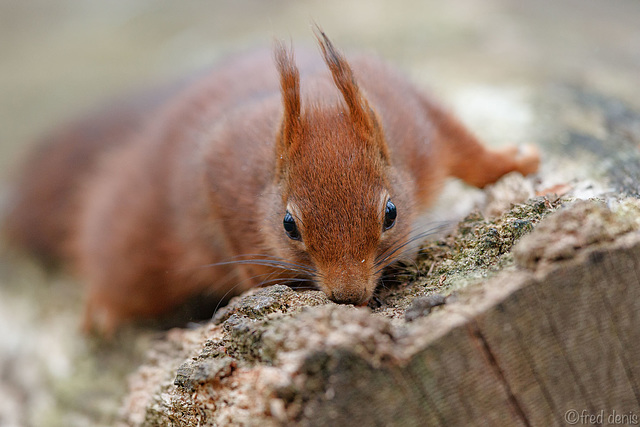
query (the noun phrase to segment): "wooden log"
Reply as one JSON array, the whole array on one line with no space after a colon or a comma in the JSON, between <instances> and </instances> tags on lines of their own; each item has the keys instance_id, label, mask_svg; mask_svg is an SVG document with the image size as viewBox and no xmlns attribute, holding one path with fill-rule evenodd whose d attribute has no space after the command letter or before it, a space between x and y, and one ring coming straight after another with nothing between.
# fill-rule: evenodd
<instances>
[{"instance_id":1,"label":"wooden log","mask_svg":"<svg viewBox=\"0 0 640 427\"><path fill-rule=\"evenodd\" d=\"M473 285L422 317L406 322L372 314L368 310L332 304L317 292L297 293L281 285L259 290L232 303L213 323L195 331L175 331L173 341L181 344L180 350L156 352L153 361L132 378L132 386L145 398L125 403L123 422L130 425L380 425L518 425L522 426L584 424L600 419L631 424L640 421L640 365L637 361L640 339L640 208L637 201L626 202L613 211L598 201L578 202L544 219L534 232L522 239L514 251L516 265L486 281Z\"/></svg>"}]
</instances>

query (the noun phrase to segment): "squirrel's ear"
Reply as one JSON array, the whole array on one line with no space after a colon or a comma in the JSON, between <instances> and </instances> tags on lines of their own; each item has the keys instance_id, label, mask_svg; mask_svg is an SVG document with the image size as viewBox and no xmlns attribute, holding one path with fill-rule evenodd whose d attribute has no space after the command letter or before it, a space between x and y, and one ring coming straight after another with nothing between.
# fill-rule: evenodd
<instances>
[{"instance_id":1,"label":"squirrel's ear","mask_svg":"<svg viewBox=\"0 0 640 427\"><path fill-rule=\"evenodd\" d=\"M315 33L325 60L331 72L334 82L342 94L347 105L352 122L356 130L364 140L377 144L382 154L383 158L388 159L388 151L376 114L360 91L352 71L351 67L342 54L336 50L331 41L321 29L316 24Z\"/></svg>"},{"instance_id":2,"label":"squirrel's ear","mask_svg":"<svg viewBox=\"0 0 640 427\"><path fill-rule=\"evenodd\" d=\"M282 96L284 110L280 131L277 140L276 152L279 166L287 158L299 143L301 120L300 83L299 72L294 60L293 48L287 49L282 41L276 40L274 48L275 61L280 77L281 92Z\"/></svg>"}]
</instances>

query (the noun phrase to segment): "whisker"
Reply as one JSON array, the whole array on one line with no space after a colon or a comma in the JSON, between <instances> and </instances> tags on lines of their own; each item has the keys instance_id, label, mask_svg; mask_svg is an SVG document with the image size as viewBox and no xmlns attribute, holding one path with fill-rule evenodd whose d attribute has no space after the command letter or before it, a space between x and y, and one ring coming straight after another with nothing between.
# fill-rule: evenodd
<instances>
[{"instance_id":1,"label":"whisker","mask_svg":"<svg viewBox=\"0 0 640 427\"><path fill-rule=\"evenodd\" d=\"M232 292L241 285L244 281L239 282L230 288L221 298L219 298L218 302L215 307L213 313L214 317L217 312L220 308L221 308L223 303Z\"/></svg>"},{"instance_id":2,"label":"whisker","mask_svg":"<svg viewBox=\"0 0 640 427\"><path fill-rule=\"evenodd\" d=\"M240 254L223 261L196 266L194 267L180 268L168 270L174 272L186 272L200 270L218 266L232 265L236 264L243 265L259 265L282 269L309 274L315 274L315 269L311 266L303 264L292 262L280 257L264 254Z\"/></svg>"},{"instance_id":3,"label":"whisker","mask_svg":"<svg viewBox=\"0 0 640 427\"><path fill-rule=\"evenodd\" d=\"M450 224L446 223L431 228L410 237L407 241L394 245L393 245L378 256L375 261L375 266L378 267L374 274L378 274L387 267L392 264L403 255L415 249L412 245L416 242L445 228Z\"/></svg>"},{"instance_id":4,"label":"whisker","mask_svg":"<svg viewBox=\"0 0 640 427\"><path fill-rule=\"evenodd\" d=\"M396 269L399 271L392 271L395 269L383 269L381 273L384 273L379 276L379 280L383 281L388 280L397 280L398 275L404 274L404 270L401 266ZM413 268L417 269L417 263L412 260L402 260L401 263L409 263Z\"/></svg>"},{"instance_id":5,"label":"whisker","mask_svg":"<svg viewBox=\"0 0 640 427\"><path fill-rule=\"evenodd\" d=\"M314 273L314 269L310 267L299 264L280 261L260 259L252 259L248 260L238 260L226 261L208 264L196 268L199 269L208 268L217 266L232 265L258 265L276 268L278 269L303 273L312 274Z\"/></svg>"},{"instance_id":6,"label":"whisker","mask_svg":"<svg viewBox=\"0 0 640 427\"><path fill-rule=\"evenodd\" d=\"M272 270L272 272L264 273L245 278L245 279L238 282L229 289L219 300L214 310L214 315L218 310L224 301L226 301L227 297L239 287L248 281L265 276L269 279L272 276L277 272ZM258 286L261 286L264 281L261 281Z\"/></svg>"},{"instance_id":7,"label":"whisker","mask_svg":"<svg viewBox=\"0 0 640 427\"><path fill-rule=\"evenodd\" d=\"M280 282L280 283L285 285L301 283L314 283L313 279L307 278L274 278L261 282L259 286L266 286L271 284ZM315 285L314 287L307 287L307 289L316 289ZM300 287L296 287L296 289L305 289Z\"/></svg>"},{"instance_id":8,"label":"whisker","mask_svg":"<svg viewBox=\"0 0 640 427\"><path fill-rule=\"evenodd\" d=\"M276 272L272 272L255 275L239 282L230 288L219 300L214 311L215 314L227 297L232 292L245 282L251 280L264 276L266 276L266 280L261 280L257 287L264 287L273 283L277 283L279 282L283 284L296 283L315 283L312 278L296 277L281 277L271 278ZM307 287L298 287L295 289L305 290L303 289L317 290L317 287L313 286Z\"/></svg>"},{"instance_id":9,"label":"whisker","mask_svg":"<svg viewBox=\"0 0 640 427\"><path fill-rule=\"evenodd\" d=\"M227 291L219 301L214 312L218 310L229 294L246 282L255 279L264 277L256 287L262 287L274 283L280 282L284 284L291 283L314 283L313 277L317 276L316 272L313 268L299 264L287 262L264 259L251 259L249 260L236 260L210 264L207 266L220 265L231 265L235 264L244 265L261 265L304 275L309 277L272 277L278 274L277 270L265 273L254 275L238 282ZM235 256L234 258L244 257L248 255L246 254ZM315 289L315 287L311 287L308 289ZM268 256L266 255L258 255L261 256Z\"/></svg>"},{"instance_id":10,"label":"whisker","mask_svg":"<svg viewBox=\"0 0 640 427\"><path fill-rule=\"evenodd\" d=\"M407 237L411 235L410 232L399 238L392 245L387 248L375 258L374 263L375 266L379 265L383 262L392 257L403 245L403 243L411 241L412 239Z\"/></svg>"},{"instance_id":11,"label":"whisker","mask_svg":"<svg viewBox=\"0 0 640 427\"><path fill-rule=\"evenodd\" d=\"M259 258L270 260L279 260L285 262L291 262L285 258L284 258L274 255L263 253L244 253L246 254L241 254L228 258L230 260L241 258L249 257L250 259Z\"/></svg>"}]
</instances>

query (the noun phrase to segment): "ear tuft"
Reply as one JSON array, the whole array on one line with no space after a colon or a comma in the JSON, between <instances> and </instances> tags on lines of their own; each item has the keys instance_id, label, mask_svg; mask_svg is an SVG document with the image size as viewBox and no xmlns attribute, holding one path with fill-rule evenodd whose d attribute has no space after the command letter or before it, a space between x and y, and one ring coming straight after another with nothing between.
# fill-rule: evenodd
<instances>
[{"instance_id":1,"label":"ear tuft","mask_svg":"<svg viewBox=\"0 0 640 427\"><path fill-rule=\"evenodd\" d=\"M287 158L293 146L299 138L297 137L300 130L301 114L300 78L298 69L295 64L293 48L287 48L281 40L276 40L274 44L274 53L275 63L280 76L280 84L284 110L279 138L277 145L277 158L282 159Z\"/></svg>"},{"instance_id":2,"label":"ear tuft","mask_svg":"<svg viewBox=\"0 0 640 427\"><path fill-rule=\"evenodd\" d=\"M342 54L336 49L331 41L317 24L315 27L315 34L318 41L326 63L330 69L334 82L342 94L347 105L354 125L362 132L364 137L370 137L374 131L376 124L374 114L365 98L361 95L351 67Z\"/></svg>"},{"instance_id":3,"label":"ear tuft","mask_svg":"<svg viewBox=\"0 0 640 427\"><path fill-rule=\"evenodd\" d=\"M374 110L370 107L366 99L360 91L356 81L351 67L345 58L339 51L335 49L334 45L320 27L316 23L314 32L318 41L326 63L330 69L334 82L342 94L349 110L351 121L357 133L364 139L378 148L384 160L388 162L389 156L388 149L384 137Z\"/></svg>"}]
</instances>

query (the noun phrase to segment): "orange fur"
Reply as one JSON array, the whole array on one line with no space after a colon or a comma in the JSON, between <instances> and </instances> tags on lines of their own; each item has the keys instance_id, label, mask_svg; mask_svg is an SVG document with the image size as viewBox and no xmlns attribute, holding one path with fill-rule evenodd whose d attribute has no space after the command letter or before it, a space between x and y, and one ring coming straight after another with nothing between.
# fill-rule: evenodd
<instances>
[{"instance_id":1,"label":"orange fur","mask_svg":"<svg viewBox=\"0 0 640 427\"><path fill-rule=\"evenodd\" d=\"M416 219L434 199L445 177L456 176L479 188L514 170L527 174L537 170L538 152L519 157L517 150L490 151L482 146L466 129L387 64L371 56L353 57L349 62L334 47L324 33L316 32L322 55L304 53L299 59L279 42L275 47L275 68L268 52L239 56L184 87L171 91L143 108L119 108L111 115L100 115L55 137L26 166L6 228L11 239L30 249L69 260L87 286L86 326L111 331L123 321L163 313L197 292L208 291L220 297L278 279L308 278L337 302L362 304L371 298L383 267L402 256L401 246L412 238ZM398 208L394 227L382 230L388 199ZM290 212L299 240L291 239L282 227L285 213Z\"/></svg>"}]
</instances>

